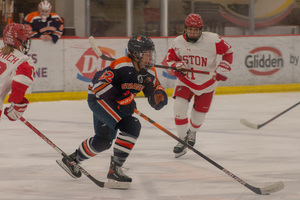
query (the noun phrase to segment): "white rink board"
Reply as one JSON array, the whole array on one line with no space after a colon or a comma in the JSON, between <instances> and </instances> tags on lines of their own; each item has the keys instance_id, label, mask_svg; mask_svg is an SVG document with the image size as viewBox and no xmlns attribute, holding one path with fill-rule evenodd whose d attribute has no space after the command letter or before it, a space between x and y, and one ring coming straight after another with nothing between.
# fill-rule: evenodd
<instances>
[{"instance_id":1,"label":"white rink board","mask_svg":"<svg viewBox=\"0 0 300 200\"><path fill-rule=\"evenodd\" d=\"M259 36L237 37L223 37L227 42L233 46L234 54L234 58L232 66L232 70L226 82L220 82L220 86L268 85L273 84L281 84L300 83L300 35L288 36ZM33 39L30 54L34 60L36 68L36 78L30 91L34 92L63 91L67 92L76 91L85 91L91 78L96 71L108 65L110 61L99 60L92 50L89 44L88 38L69 39L60 39L57 44L47 43L37 39ZM110 56L116 58L126 55L128 38L96 38L96 42L100 48ZM152 38L156 48L157 56L157 64L164 64L163 60L174 37L168 38ZM161 69L157 69L159 79L165 88L173 88L175 79ZM250 62L257 64L254 68L250 66Z\"/></svg>"}]
</instances>

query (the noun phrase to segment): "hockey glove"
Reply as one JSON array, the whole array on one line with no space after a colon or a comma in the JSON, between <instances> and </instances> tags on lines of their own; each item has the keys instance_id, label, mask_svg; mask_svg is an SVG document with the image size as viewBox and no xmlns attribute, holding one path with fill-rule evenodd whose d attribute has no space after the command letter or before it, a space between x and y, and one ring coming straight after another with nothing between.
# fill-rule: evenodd
<instances>
[{"instance_id":1,"label":"hockey glove","mask_svg":"<svg viewBox=\"0 0 300 200\"><path fill-rule=\"evenodd\" d=\"M135 95L133 94L128 90L127 89L126 93L123 94L123 96L117 99L117 103L119 104L118 109L122 112L128 113L132 115L134 112L134 108L136 108L136 104L134 100Z\"/></svg>"},{"instance_id":2,"label":"hockey glove","mask_svg":"<svg viewBox=\"0 0 300 200\"><path fill-rule=\"evenodd\" d=\"M176 77L185 76L187 72L183 70L187 69L186 64L184 62L180 61L175 63L174 63L170 66L174 68L174 74Z\"/></svg>"},{"instance_id":3,"label":"hockey glove","mask_svg":"<svg viewBox=\"0 0 300 200\"><path fill-rule=\"evenodd\" d=\"M215 71L216 72L215 79L218 81L226 81L228 77L229 73L231 70L231 68L228 63L222 62L217 66L217 67Z\"/></svg>"},{"instance_id":4,"label":"hockey glove","mask_svg":"<svg viewBox=\"0 0 300 200\"><path fill-rule=\"evenodd\" d=\"M24 96L24 98L23 102L16 104L12 102L10 107L8 107L4 109L4 113L8 118L9 120L14 121L18 120L22 115L25 111L29 103L29 102Z\"/></svg>"},{"instance_id":5,"label":"hockey glove","mask_svg":"<svg viewBox=\"0 0 300 200\"><path fill-rule=\"evenodd\" d=\"M157 89L154 93L153 95L149 96L148 101L151 106L156 110L160 110L163 107L168 103L168 98L166 92L162 89Z\"/></svg>"}]
</instances>

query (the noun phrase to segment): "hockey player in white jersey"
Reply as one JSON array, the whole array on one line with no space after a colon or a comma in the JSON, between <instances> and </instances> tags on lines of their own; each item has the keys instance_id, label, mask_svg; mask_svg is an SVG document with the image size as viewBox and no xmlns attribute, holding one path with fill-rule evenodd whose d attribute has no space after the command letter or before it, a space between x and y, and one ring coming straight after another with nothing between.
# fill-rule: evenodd
<instances>
[{"instance_id":1,"label":"hockey player in white jersey","mask_svg":"<svg viewBox=\"0 0 300 200\"><path fill-rule=\"evenodd\" d=\"M185 28L184 33L173 40L167 55L167 61L169 65L177 69L173 71L177 79L173 96L175 98L174 109L174 117L178 136L192 146L194 146L196 139L196 132L201 126L210 107L217 85L218 81L226 81L231 70L230 64L231 65L233 58L233 54L232 47L217 34L209 32L202 32L203 22L200 15L191 13L193 14L188 15L185 21ZM179 143L174 147L175 159L185 154L187 151L186 147L180 143ZM180 70L185 69L185 68L190 69L211 72L215 72L215 75L198 74L190 72L187 73ZM193 107L189 116L188 117L189 104L192 98L193 96ZM222 59L220 63L217 63L217 56L220 55Z\"/></svg>"},{"instance_id":2,"label":"hockey player in white jersey","mask_svg":"<svg viewBox=\"0 0 300 200\"><path fill-rule=\"evenodd\" d=\"M3 113L7 116L9 120L14 121L20 118L26 109L29 101L24 97L28 87L32 84L33 80L34 71L33 62L31 58L25 55L29 51L30 45L29 30L26 25L19 24L15 23L9 23L5 28L3 34L3 39L4 47L1 48L0 53L0 118L2 113L3 107L3 101L10 91L12 92L9 96L8 101L11 105L5 108Z\"/></svg>"}]
</instances>

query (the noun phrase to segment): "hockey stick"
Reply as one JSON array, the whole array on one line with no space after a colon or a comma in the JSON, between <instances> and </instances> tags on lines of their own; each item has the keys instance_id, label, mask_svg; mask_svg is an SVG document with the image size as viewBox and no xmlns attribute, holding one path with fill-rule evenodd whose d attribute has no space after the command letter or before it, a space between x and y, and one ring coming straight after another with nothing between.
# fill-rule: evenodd
<instances>
[{"instance_id":1,"label":"hockey stick","mask_svg":"<svg viewBox=\"0 0 300 200\"><path fill-rule=\"evenodd\" d=\"M300 102L299 102L295 104L282 112L272 118L265 122L261 124L254 124L245 119L241 119L240 122L242 124L250 128L255 129L259 129L272 121L282 115L290 110L300 104Z\"/></svg>"},{"instance_id":2,"label":"hockey stick","mask_svg":"<svg viewBox=\"0 0 300 200\"><path fill-rule=\"evenodd\" d=\"M113 61L116 59L107 56L103 54L96 44L93 36L91 36L90 35L89 40L90 45L98 57L104 60ZM197 70L187 69L183 69L183 71L196 73L210 75L215 75L215 73L214 72L210 72ZM178 70L173 67L160 65L153 65L157 68L169 69Z\"/></svg>"},{"instance_id":3,"label":"hockey stick","mask_svg":"<svg viewBox=\"0 0 300 200\"><path fill-rule=\"evenodd\" d=\"M135 108L135 113L158 128L159 129L166 133L173 138L194 152L219 169L238 182L252 191L257 194L267 195L281 190L284 188L284 184L280 181L265 187L261 188L256 187L252 186L241 179L223 167L206 156L185 142L157 123L136 109Z\"/></svg>"},{"instance_id":4,"label":"hockey stick","mask_svg":"<svg viewBox=\"0 0 300 200\"><path fill-rule=\"evenodd\" d=\"M112 182L103 182L98 180L91 175L82 167L78 164L73 161L66 153L57 146L49 139L37 129L30 123L25 119L22 117L19 119L26 125L34 132L39 136L48 144L52 147L61 155L70 161L73 165L77 165L78 166L80 171L84 174L92 181L98 186L102 188L114 188L127 189L127 187L125 188L120 184Z\"/></svg>"}]
</instances>

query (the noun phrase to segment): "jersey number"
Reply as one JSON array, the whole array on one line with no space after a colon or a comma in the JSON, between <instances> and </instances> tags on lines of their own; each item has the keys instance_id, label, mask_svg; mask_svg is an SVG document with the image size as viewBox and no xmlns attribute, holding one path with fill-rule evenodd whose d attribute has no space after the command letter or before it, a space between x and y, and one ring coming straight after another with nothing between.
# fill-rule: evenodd
<instances>
[{"instance_id":1,"label":"jersey number","mask_svg":"<svg viewBox=\"0 0 300 200\"><path fill-rule=\"evenodd\" d=\"M102 75L98 80L104 80L109 83L111 82L113 77L114 77L114 74L110 71L105 71Z\"/></svg>"},{"instance_id":2,"label":"jersey number","mask_svg":"<svg viewBox=\"0 0 300 200\"><path fill-rule=\"evenodd\" d=\"M190 79L195 80L194 73L192 72L188 72L186 76ZM194 68L191 68L191 70L194 70ZM188 76L191 75L191 77Z\"/></svg>"},{"instance_id":3,"label":"jersey number","mask_svg":"<svg viewBox=\"0 0 300 200\"><path fill-rule=\"evenodd\" d=\"M4 72L7 68L7 67L6 63L4 63L0 61L0 76L3 72L4 74Z\"/></svg>"}]
</instances>

